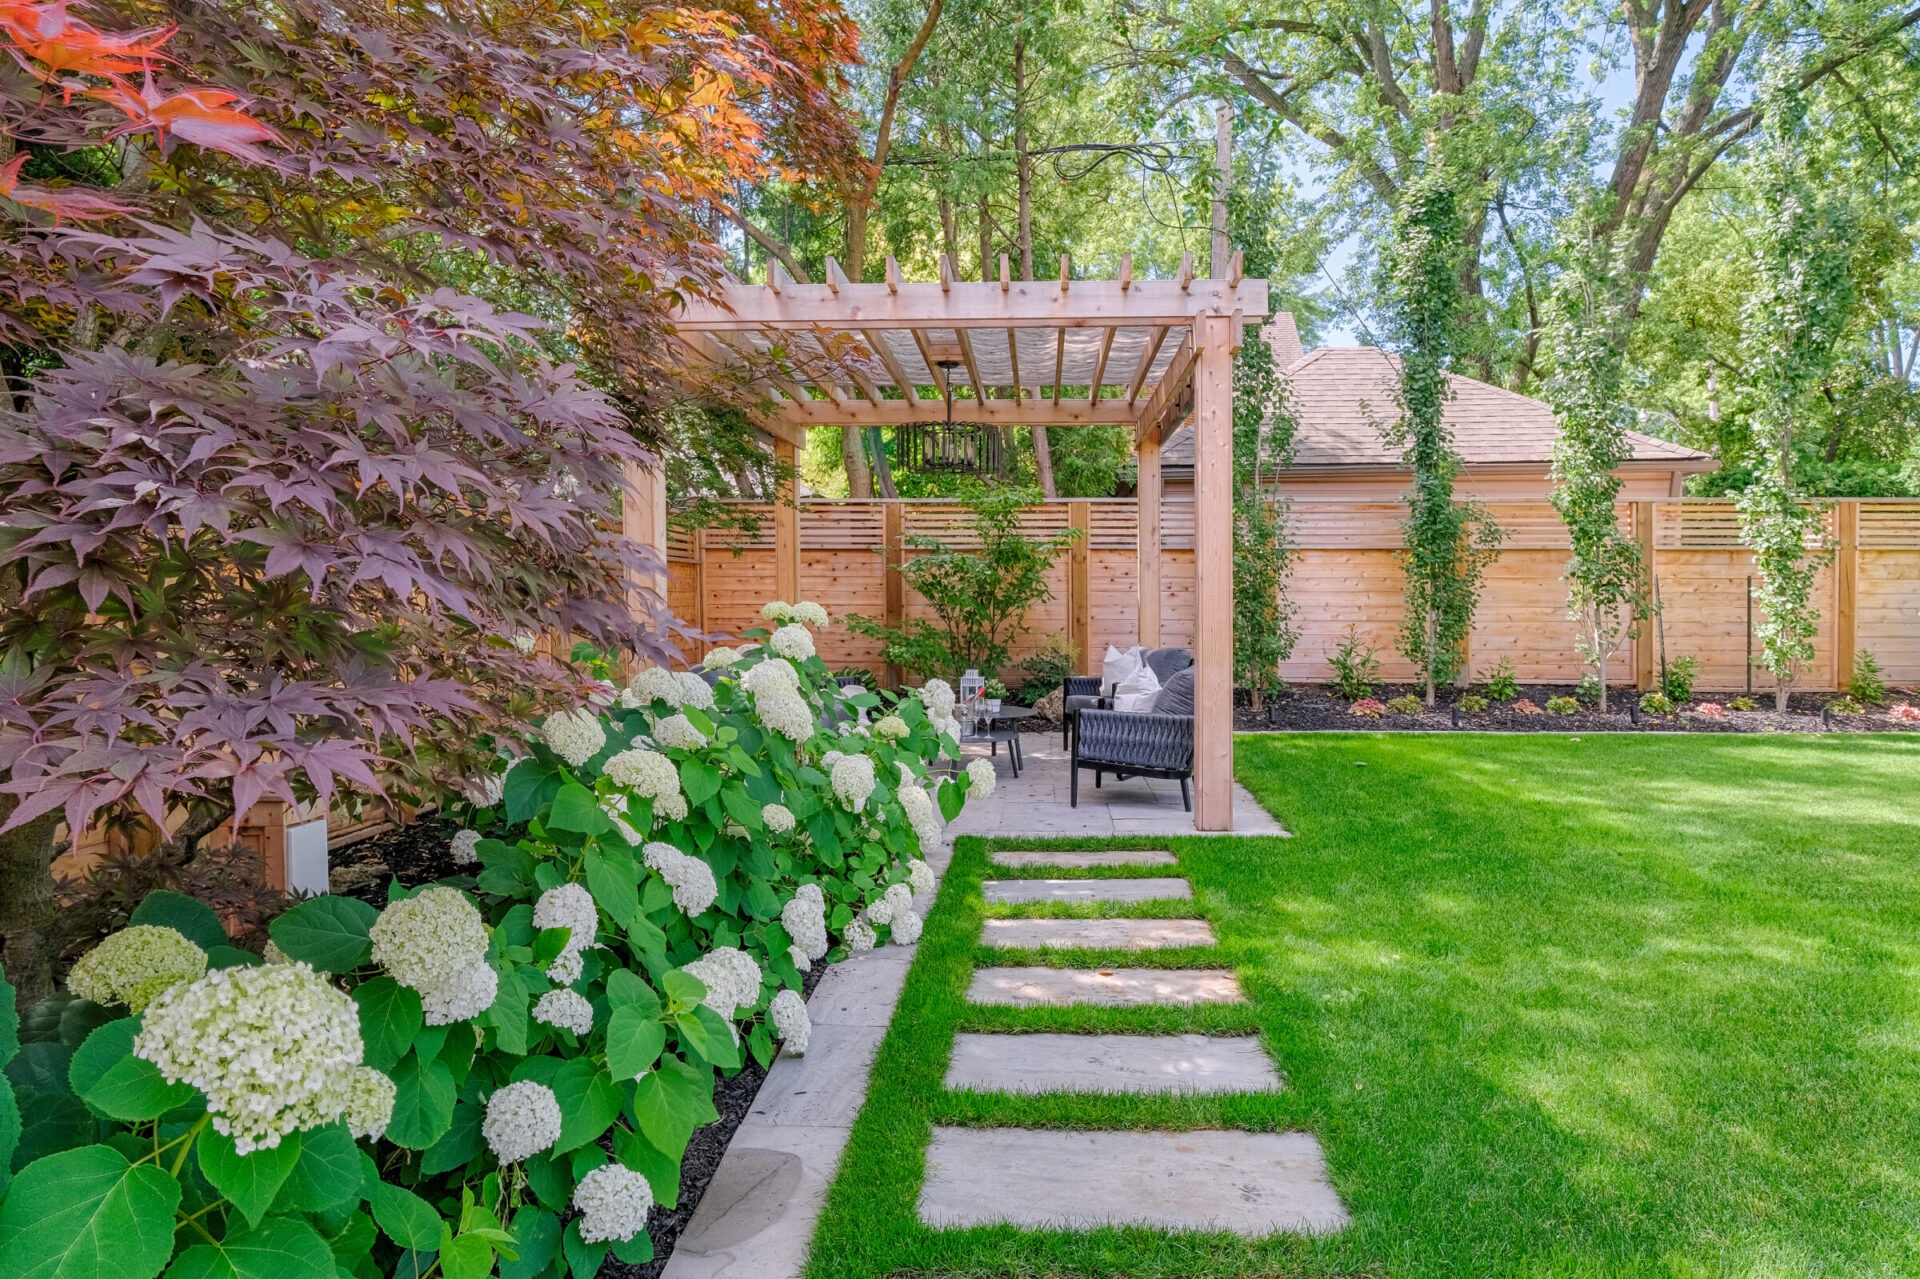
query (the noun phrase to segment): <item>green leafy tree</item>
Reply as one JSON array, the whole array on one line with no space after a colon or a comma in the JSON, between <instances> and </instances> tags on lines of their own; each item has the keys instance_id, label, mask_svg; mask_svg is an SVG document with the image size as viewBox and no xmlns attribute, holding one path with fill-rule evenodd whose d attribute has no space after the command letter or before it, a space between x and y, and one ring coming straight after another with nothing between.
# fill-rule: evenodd
<instances>
[{"instance_id":1,"label":"green leafy tree","mask_svg":"<svg viewBox=\"0 0 1920 1279\"><path fill-rule=\"evenodd\" d=\"M1382 283L1399 358L1398 418L1385 432L1389 443L1404 447L1403 460L1413 476L1404 525L1405 611L1399 649L1418 669L1429 707L1435 702L1435 686L1460 672L1483 572L1496 554L1501 533L1482 509L1454 501L1454 483L1461 465L1443 416L1451 393L1447 378L1457 326L1460 279L1457 253L1460 214L1442 162L1431 156L1426 170L1407 186L1394 220L1394 232Z\"/></svg>"},{"instance_id":2,"label":"green leafy tree","mask_svg":"<svg viewBox=\"0 0 1920 1279\"><path fill-rule=\"evenodd\" d=\"M1631 456L1626 433L1630 418L1623 391L1623 290L1611 243L1598 237L1570 245L1571 260L1550 293L1547 339L1554 368L1545 389L1559 427L1553 450L1553 503L1570 534L1571 551L1566 570L1569 612L1581 624L1576 648L1595 674L1599 711L1607 710L1607 656L1646 614L1645 568L1638 544L1619 530L1616 504L1622 487L1616 469Z\"/></svg>"},{"instance_id":3,"label":"green leafy tree","mask_svg":"<svg viewBox=\"0 0 1920 1279\"><path fill-rule=\"evenodd\" d=\"M1029 630L1024 621L1029 608L1053 596L1045 578L1055 559L1078 537L1078 530L1064 529L1043 537L1029 536L1022 525L1022 509L1038 499L1030 490L1003 488L986 491L971 502L970 546L957 546L929 535L910 535L905 542L910 553L898 570L909 588L921 595L934 614L933 620L914 618L895 628L873 618L849 614L848 629L881 641L885 660L917 676L950 678L969 667L996 676L1007 666L1013 642Z\"/></svg>"},{"instance_id":4,"label":"green leafy tree","mask_svg":"<svg viewBox=\"0 0 1920 1279\"><path fill-rule=\"evenodd\" d=\"M1792 683L1814 655L1819 615L1810 598L1823 557L1807 547L1823 516L1800 500L1791 475L1795 436L1807 398L1833 365L1835 343L1855 303L1847 264L1854 219L1844 201L1821 198L1805 154L1806 102L1799 85L1800 67L1777 48L1765 57L1760 105L1765 122L1755 161L1761 215L1752 238L1755 286L1744 308L1741 350L1749 380L1743 390L1749 406L1747 456L1754 478L1738 499L1744 539L1755 555L1760 663L1776 680L1776 708L1785 711Z\"/></svg>"},{"instance_id":5,"label":"green leafy tree","mask_svg":"<svg viewBox=\"0 0 1920 1279\"><path fill-rule=\"evenodd\" d=\"M1235 683L1251 690L1255 709L1279 684L1278 665L1290 656L1297 639L1294 605L1284 594L1294 555L1287 528L1289 502L1264 481L1291 458L1295 420L1289 407L1286 376L1277 368L1271 346L1258 336L1244 344L1236 360L1233 435L1234 502L1234 617L1233 646Z\"/></svg>"}]
</instances>

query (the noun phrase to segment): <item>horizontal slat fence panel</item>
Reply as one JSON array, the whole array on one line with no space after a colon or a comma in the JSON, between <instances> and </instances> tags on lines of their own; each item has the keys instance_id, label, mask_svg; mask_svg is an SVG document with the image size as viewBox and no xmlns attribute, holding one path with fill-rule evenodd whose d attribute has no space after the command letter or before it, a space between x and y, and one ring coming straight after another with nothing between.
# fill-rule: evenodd
<instances>
[{"instance_id":1,"label":"horizontal slat fence panel","mask_svg":"<svg viewBox=\"0 0 1920 1279\"><path fill-rule=\"evenodd\" d=\"M1410 679L1413 667L1396 652L1403 586L1399 558L1405 507L1397 503L1298 499L1289 509L1296 554L1290 588L1299 640L1281 675L1296 682L1326 679L1328 659L1351 627L1377 650L1387 680ZM1825 505L1809 545L1840 556L1820 573L1813 598L1822 615L1816 658L1799 686L1832 689L1843 677L1842 638L1875 654L1893 683L1920 683L1920 501L1849 499ZM1726 693L1748 687L1748 597L1751 556L1741 547L1738 513L1726 499L1676 499L1650 503L1653 558L1663 610L1651 647L1700 660L1699 689ZM965 506L939 501L805 501L799 515L802 597L825 604L836 623L818 642L829 664L881 670L878 645L845 630L845 614L887 618L886 531L891 519L901 532L901 558L913 557L912 538L935 538L958 549L976 547ZM1583 671L1565 601L1566 530L1549 503L1493 502L1484 509L1503 532L1501 553L1489 569L1469 644L1469 668L1477 672L1507 659L1523 682L1570 683ZM1046 577L1053 597L1033 609L1013 655L1017 663L1056 635L1079 642L1081 669L1094 670L1108 645L1128 646L1137 640L1138 514L1131 499L1052 502L1025 510L1020 523L1028 534L1042 537L1077 525L1085 528L1086 600L1076 614L1068 555L1062 555ZM735 633L759 622L759 606L774 593L771 507L746 505L760 523L754 531L713 527L670 544L671 599L677 612L715 632ZM1175 493L1162 505L1162 642L1190 645L1194 629L1193 503L1190 494ZM1633 645L1628 640L1608 659L1609 680L1628 683L1634 676ZM928 604L908 590L900 616L931 618ZM1632 503L1620 504L1620 530L1633 532ZM1771 688L1765 673L1754 671L1750 683L1756 691ZM1846 619L1836 615L1851 590L1852 611Z\"/></svg>"}]
</instances>

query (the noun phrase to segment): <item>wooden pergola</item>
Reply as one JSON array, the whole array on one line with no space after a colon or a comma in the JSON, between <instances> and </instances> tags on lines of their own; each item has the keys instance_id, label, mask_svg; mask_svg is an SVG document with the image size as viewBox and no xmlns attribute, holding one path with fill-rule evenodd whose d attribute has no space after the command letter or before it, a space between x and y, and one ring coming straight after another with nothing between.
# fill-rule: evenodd
<instances>
[{"instance_id":1,"label":"wooden pergola","mask_svg":"<svg viewBox=\"0 0 1920 1279\"><path fill-rule=\"evenodd\" d=\"M1115 280L1074 279L1064 256L1057 279L1014 281L1002 256L998 281L961 281L943 256L938 282L907 282L889 257L883 283L855 283L829 258L824 284L797 283L776 266L764 285L727 282L714 299L690 302L674 322L675 336L695 359L752 383L763 399L756 421L772 437L777 458L790 464L808 426L867 427L947 419L1005 426L1131 426L1139 463L1138 641L1153 647L1161 642L1161 443L1191 407L1195 420L1196 613L1195 827L1202 830L1232 829L1232 363L1245 327L1269 316L1268 282L1242 278L1238 253L1216 278L1194 277L1189 256L1174 279L1134 279L1126 257ZM800 596L797 510L790 481L775 507L776 590L782 599Z\"/></svg>"}]
</instances>

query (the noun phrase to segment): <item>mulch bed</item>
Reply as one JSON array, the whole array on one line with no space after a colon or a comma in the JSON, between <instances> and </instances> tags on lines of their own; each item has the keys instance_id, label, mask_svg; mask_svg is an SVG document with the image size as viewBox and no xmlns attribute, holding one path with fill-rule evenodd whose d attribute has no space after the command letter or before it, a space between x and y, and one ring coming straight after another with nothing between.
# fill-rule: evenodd
<instances>
[{"instance_id":1,"label":"mulch bed","mask_svg":"<svg viewBox=\"0 0 1920 1279\"><path fill-rule=\"evenodd\" d=\"M733 1135L747 1116L768 1072L749 1056L743 1068L731 1077L718 1080L713 1100L719 1119L693 1132L682 1161L678 1207L668 1210L657 1204L649 1212L648 1231L654 1245L654 1260L640 1265L627 1265L609 1256L599 1272L603 1279L658 1279L717 1170ZM396 878L407 888L471 871L451 860L449 845L457 826L427 815L412 825L397 827L333 853L330 885L335 893L357 897L379 907L386 905L388 883ZM828 967L820 963L805 975L804 992L809 998Z\"/></svg>"},{"instance_id":2,"label":"mulch bed","mask_svg":"<svg viewBox=\"0 0 1920 1279\"><path fill-rule=\"evenodd\" d=\"M1670 716L1639 715L1637 724L1627 709L1641 694L1629 689L1614 689L1609 696L1610 712L1604 716L1585 706L1575 714L1525 713L1511 709L1516 703L1492 703L1482 714L1461 713L1456 725L1450 705L1467 690L1440 689L1437 708L1410 715L1387 712L1376 718L1351 715L1348 701L1327 685L1295 684L1260 711L1253 711L1242 698L1234 711L1237 731L1376 731L1629 732L1779 733L1920 731L1920 724L1894 722L1886 713L1894 705L1920 697L1910 688L1891 691L1887 704L1858 715L1832 715L1823 723L1821 711L1836 695L1829 693L1791 694L1788 713L1775 713L1771 692L1754 695L1763 709L1750 712L1728 710L1722 718L1703 715L1696 708L1703 702L1725 703L1736 694L1716 692L1696 697ZM1523 684L1519 698L1544 708L1549 698L1574 695L1573 686ZM1421 691L1406 685L1380 685L1371 696L1380 702Z\"/></svg>"}]
</instances>

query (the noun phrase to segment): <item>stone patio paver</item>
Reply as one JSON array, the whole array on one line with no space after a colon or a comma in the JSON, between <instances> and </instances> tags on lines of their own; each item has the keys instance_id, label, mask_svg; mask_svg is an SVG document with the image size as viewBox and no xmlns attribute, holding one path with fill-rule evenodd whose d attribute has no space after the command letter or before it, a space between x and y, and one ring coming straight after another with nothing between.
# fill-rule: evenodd
<instances>
[{"instance_id":1,"label":"stone patio paver","mask_svg":"<svg viewBox=\"0 0 1920 1279\"><path fill-rule=\"evenodd\" d=\"M982 944L1004 948L1062 948L1144 950L1175 947L1212 946L1217 942L1207 920L1155 920L991 919L983 922Z\"/></svg>"},{"instance_id":2,"label":"stone patio paver","mask_svg":"<svg viewBox=\"0 0 1920 1279\"><path fill-rule=\"evenodd\" d=\"M1050 902L1084 903L1099 902L1134 903L1162 900L1190 900L1193 894L1190 883L1183 878L1155 877L1123 879L1071 879L987 880L982 885L985 901L992 904Z\"/></svg>"},{"instance_id":3,"label":"stone patio paver","mask_svg":"<svg viewBox=\"0 0 1920 1279\"><path fill-rule=\"evenodd\" d=\"M938 1229L1007 1223L1025 1227L1068 1229L1128 1224L1191 1230L1228 1230L1245 1236L1329 1232L1347 1225L1348 1215L1329 1181L1319 1141L1307 1133L1264 1134L1227 1131L1155 1132L1098 1132L935 1127L918 1208L923 1222Z\"/></svg>"},{"instance_id":4,"label":"stone patio paver","mask_svg":"<svg viewBox=\"0 0 1920 1279\"><path fill-rule=\"evenodd\" d=\"M1165 1036L1042 1034L962 1034L957 1036L945 1084L947 1088L1025 1094L1068 1093L1233 1093L1278 1091L1283 1085L1272 1061L1256 1037L1223 1038L1194 1034Z\"/></svg>"},{"instance_id":5,"label":"stone patio paver","mask_svg":"<svg viewBox=\"0 0 1920 1279\"><path fill-rule=\"evenodd\" d=\"M1227 970L1181 970L1125 969L1086 970L1039 967L997 967L976 970L967 998L974 1004L1024 1007L1087 1004L1118 1007L1160 1004L1181 1006L1199 1003L1240 1003L1246 1000L1234 972Z\"/></svg>"},{"instance_id":6,"label":"stone patio paver","mask_svg":"<svg viewBox=\"0 0 1920 1279\"><path fill-rule=\"evenodd\" d=\"M1169 851L1157 849L1124 850L1112 849L1090 850L1045 849L1033 850L1012 850L996 849L988 855L995 865L1013 868L1037 867L1041 866L1078 869L1126 865L1171 866L1176 864L1177 858Z\"/></svg>"}]
</instances>

